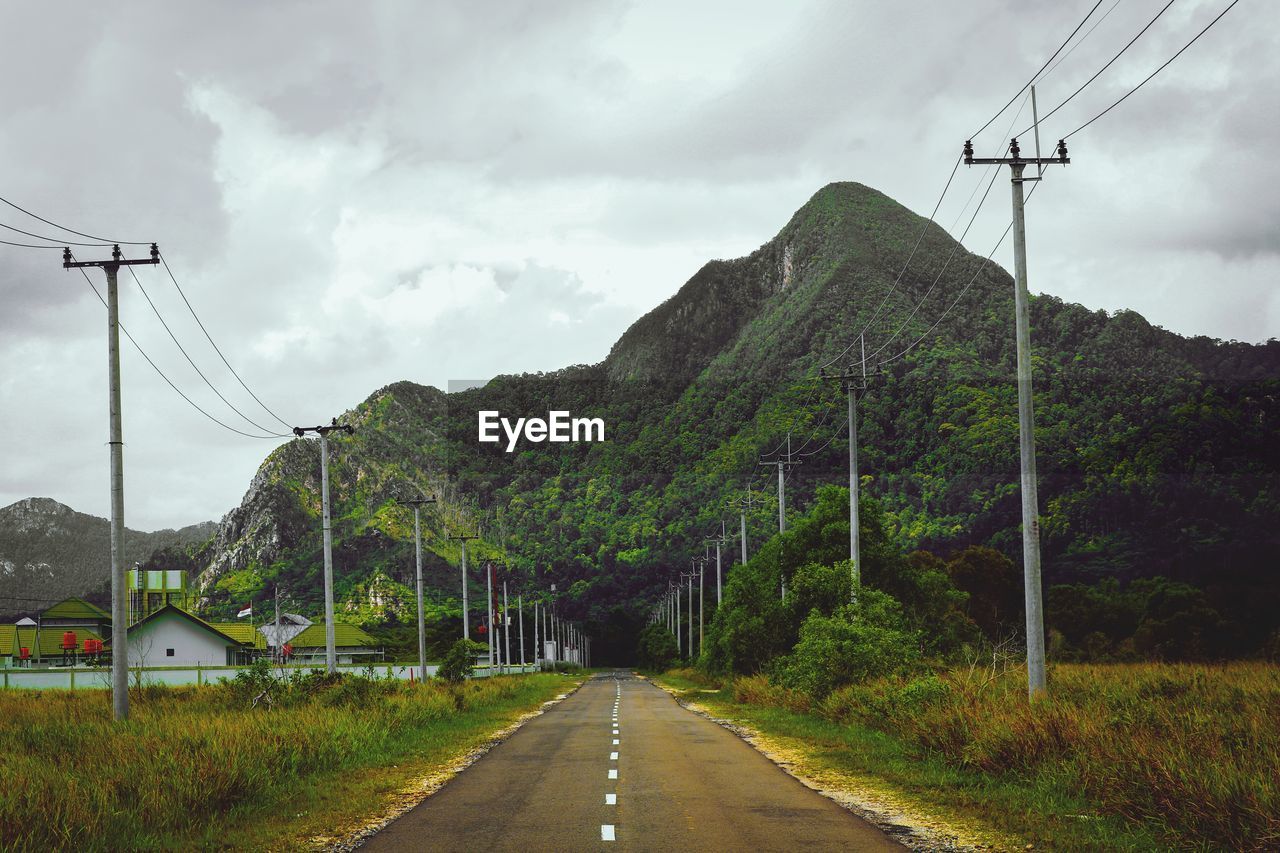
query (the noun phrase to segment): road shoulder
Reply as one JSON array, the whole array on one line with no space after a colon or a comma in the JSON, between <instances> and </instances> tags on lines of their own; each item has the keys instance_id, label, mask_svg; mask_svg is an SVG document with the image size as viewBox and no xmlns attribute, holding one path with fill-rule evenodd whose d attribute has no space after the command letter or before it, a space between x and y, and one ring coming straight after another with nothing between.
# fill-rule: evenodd
<instances>
[{"instance_id":1,"label":"road shoulder","mask_svg":"<svg viewBox=\"0 0 1280 853\"><path fill-rule=\"evenodd\" d=\"M567 690L544 702L536 709L522 714L507 725L493 732L481 743L467 750L442 766L435 766L428 773L413 778L405 785L385 798L376 813L355 824L335 829L334 833L308 838L308 848L329 851L349 851L357 849L368 839L427 799L497 746L510 738L532 719L542 715L577 692L585 682L585 678L576 682Z\"/></svg>"},{"instance_id":2,"label":"road shoulder","mask_svg":"<svg viewBox=\"0 0 1280 853\"><path fill-rule=\"evenodd\" d=\"M682 690L664 683L660 679L648 678L650 682L672 696L682 707L727 729L802 784L869 822L909 849L923 853L988 850L1022 850L1024 843L985 826L924 807L879 780L823 765L814 757L812 748L799 738L763 732L746 721L726 716L727 709L698 701L699 691Z\"/></svg>"}]
</instances>

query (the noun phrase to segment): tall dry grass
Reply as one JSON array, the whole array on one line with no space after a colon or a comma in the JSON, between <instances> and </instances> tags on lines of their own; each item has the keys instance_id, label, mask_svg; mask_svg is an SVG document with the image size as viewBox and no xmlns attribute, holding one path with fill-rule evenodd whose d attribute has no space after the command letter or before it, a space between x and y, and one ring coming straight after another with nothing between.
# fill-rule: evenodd
<instances>
[{"instance_id":1,"label":"tall dry grass","mask_svg":"<svg viewBox=\"0 0 1280 853\"><path fill-rule=\"evenodd\" d=\"M250 709L242 691L231 686L133 690L131 720L119 725L112 723L110 694L105 691L14 691L0 694L0 847L11 849L125 849L184 846L213 818L236 809L288 801L293 785L316 774L375 765L451 735L467 715L534 700L549 690L545 676L470 681L460 686L374 682L370 685L333 684L285 707Z\"/></svg>"},{"instance_id":2,"label":"tall dry grass","mask_svg":"<svg viewBox=\"0 0 1280 853\"><path fill-rule=\"evenodd\" d=\"M819 704L758 677L736 680L733 690L738 701L810 713L887 732L954 765L1006 777L1052 774L1059 785L1080 791L1106 811L1137 820L1158 822L1190 844L1241 850L1280 850L1280 666L1243 662L1217 666L1185 664L1061 665L1051 667L1050 698L1032 703L1026 697L1025 669L996 672L968 668L912 679L888 679L840 689Z\"/></svg>"}]
</instances>

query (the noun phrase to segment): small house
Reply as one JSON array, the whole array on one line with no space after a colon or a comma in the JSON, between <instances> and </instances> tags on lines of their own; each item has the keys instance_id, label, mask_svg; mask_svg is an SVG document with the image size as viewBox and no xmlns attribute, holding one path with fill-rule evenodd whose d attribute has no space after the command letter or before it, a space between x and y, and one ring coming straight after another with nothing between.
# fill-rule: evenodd
<instances>
[{"instance_id":1,"label":"small house","mask_svg":"<svg viewBox=\"0 0 1280 853\"><path fill-rule=\"evenodd\" d=\"M131 626L127 630L129 666L224 666L242 662L246 652L252 652L252 645L172 604L165 604Z\"/></svg>"}]
</instances>

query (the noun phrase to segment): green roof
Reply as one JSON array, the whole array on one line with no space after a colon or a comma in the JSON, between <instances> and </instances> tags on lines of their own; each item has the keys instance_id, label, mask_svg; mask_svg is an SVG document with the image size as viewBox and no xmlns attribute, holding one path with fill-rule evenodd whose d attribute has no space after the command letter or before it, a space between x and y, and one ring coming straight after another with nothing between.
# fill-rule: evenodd
<instances>
[{"instance_id":1,"label":"green roof","mask_svg":"<svg viewBox=\"0 0 1280 853\"><path fill-rule=\"evenodd\" d=\"M31 650L32 658L36 657L36 627L0 625L0 656L11 656L16 659L19 655L20 648L25 647ZM39 632L39 655L44 658L61 657L63 628L44 627ZM95 632L82 628L73 629L76 636L76 648L82 651L84 639L104 639Z\"/></svg>"},{"instance_id":2,"label":"green roof","mask_svg":"<svg viewBox=\"0 0 1280 853\"><path fill-rule=\"evenodd\" d=\"M250 645L259 649L265 649L267 645L265 636L252 624L245 622L210 622L209 624L224 634L246 645Z\"/></svg>"},{"instance_id":3,"label":"green roof","mask_svg":"<svg viewBox=\"0 0 1280 853\"><path fill-rule=\"evenodd\" d=\"M357 626L334 621L335 647L362 647L377 648L377 641ZM288 642L294 649L307 648L322 648L326 646L325 624L316 623L307 627Z\"/></svg>"},{"instance_id":4,"label":"green roof","mask_svg":"<svg viewBox=\"0 0 1280 853\"><path fill-rule=\"evenodd\" d=\"M76 619L111 620L110 614L89 602L79 598L71 597L53 605L42 612L42 618Z\"/></svg>"}]
</instances>

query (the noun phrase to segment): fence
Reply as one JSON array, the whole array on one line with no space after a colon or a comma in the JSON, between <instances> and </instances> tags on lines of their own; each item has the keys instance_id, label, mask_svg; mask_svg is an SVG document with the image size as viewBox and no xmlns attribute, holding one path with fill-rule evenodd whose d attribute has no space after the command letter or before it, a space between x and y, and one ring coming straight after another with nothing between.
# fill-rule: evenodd
<instances>
[{"instance_id":1,"label":"fence","mask_svg":"<svg viewBox=\"0 0 1280 853\"><path fill-rule=\"evenodd\" d=\"M110 687L110 667L56 667L45 669L2 669L3 689L102 689ZM193 667L154 667L130 668L130 684L138 683L173 686L213 684L222 679L233 679L237 673L249 669L244 666L197 666ZM371 670L376 677L390 677L402 680L419 680L422 676L419 666L410 664L383 663L370 666L366 664L338 665L339 672L363 674ZM502 668L506 674L517 674L537 671L535 665L515 666ZM324 667L292 665L274 668L286 672L318 670ZM486 677L491 674L487 667L476 667L474 677ZM433 677L439 669L438 665L428 664L426 668L427 678Z\"/></svg>"}]
</instances>

